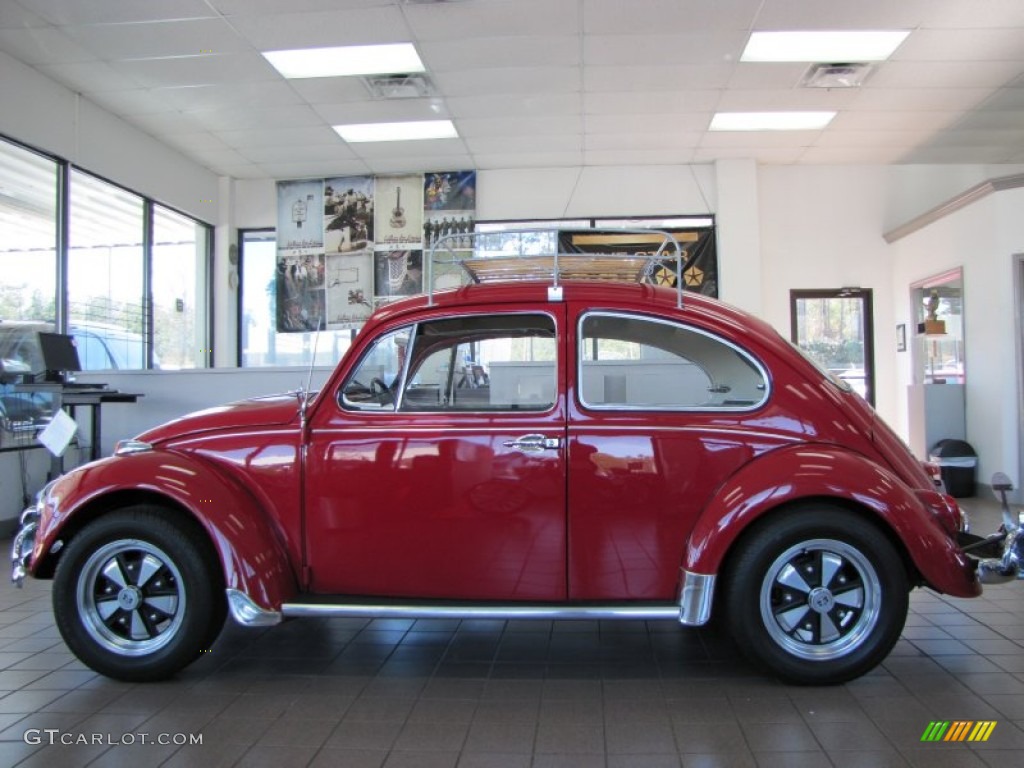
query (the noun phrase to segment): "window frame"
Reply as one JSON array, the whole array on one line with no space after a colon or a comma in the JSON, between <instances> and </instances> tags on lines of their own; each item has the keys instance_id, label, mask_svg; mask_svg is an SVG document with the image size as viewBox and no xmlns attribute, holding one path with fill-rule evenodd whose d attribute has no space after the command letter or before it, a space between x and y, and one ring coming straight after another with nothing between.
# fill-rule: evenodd
<instances>
[{"instance_id":1,"label":"window frame","mask_svg":"<svg viewBox=\"0 0 1024 768\"><path fill-rule=\"evenodd\" d=\"M335 392L334 401L342 411L357 413L385 413L406 415L447 416L454 414L484 416L529 414L533 416L553 413L558 407L562 389L559 377L559 357L565 354L564 344L560 343L558 319L554 313L541 310L516 310L505 312L487 312L478 309L464 313L437 315L382 329L366 346L361 353L357 362L353 364ZM468 318L490 318L496 315L506 317L523 316L542 317L550 321L554 335L552 339L555 352L553 362L553 400L543 408L514 407L502 408L456 408L414 409L403 408L409 371L415 351L414 345L420 326L447 320L464 320ZM399 385L391 403L376 405L368 405L347 401L344 392L346 387L356 375L363 363L381 341L388 336L403 331L408 331L410 348L406 355L397 379Z\"/></svg>"},{"instance_id":2,"label":"window frame","mask_svg":"<svg viewBox=\"0 0 1024 768\"><path fill-rule=\"evenodd\" d=\"M575 353L576 397L579 407L590 411L611 412L747 413L762 409L770 400L772 393L772 380L767 368L759 358L750 351L721 335L682 321L636 312L605 309L593 309L581 312L577 320ZM683 406L661 405L641 405L590 403L585 398L583 383L583 348L590 340L584 336L584 321L593 316L613 317L657 323L700 335L731 349L754 370L759 374L764 383L762 397L757 403L746 405L689 405Z\"/></svg>"}]
</instances>

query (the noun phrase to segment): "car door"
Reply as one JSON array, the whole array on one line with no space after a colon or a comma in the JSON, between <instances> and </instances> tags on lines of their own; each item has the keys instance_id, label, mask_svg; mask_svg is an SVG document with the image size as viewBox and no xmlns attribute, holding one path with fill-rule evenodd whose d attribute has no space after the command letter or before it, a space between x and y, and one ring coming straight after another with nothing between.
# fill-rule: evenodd
<instances>
[{"instance_id":1,"label":"car door","mask_svg":"<svg viewBox=\"0 0 1024 768\"><path fill-rule=\"evenodd\" d=\"M305 538L313 592L357 595L504 600L558 600L566 598L565 459L565 361L556 341L563 337L564 306L547 304L434 316L384 329L365 345L356 362L314 414L308 439L305 494Z\"/></svg>"}]
</instances>

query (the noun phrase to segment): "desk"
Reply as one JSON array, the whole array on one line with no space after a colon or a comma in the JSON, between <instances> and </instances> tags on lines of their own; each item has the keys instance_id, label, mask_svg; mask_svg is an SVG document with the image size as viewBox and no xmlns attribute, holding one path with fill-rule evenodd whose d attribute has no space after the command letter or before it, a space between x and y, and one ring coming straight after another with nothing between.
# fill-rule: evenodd
<instances>
[{"instance_id":1,"label":"desk","mask_svg":"<svg viewBox=\"0 0 1024 768\"><path fill-rule=\"evenodd\" d=\"M74 387L69 388L55 382L20 383L13 388L15 392L37 393L50 394L53 398L53 409L66 408L73 419L76 407L86 407L90 409L91 423L90 440L91 438L90 460L100 459L101 441L101 408L103 403L135 403L142 395L101 388L89 389ZM63 471L63 463L60 457L54 457L59 463L59 472Z\"/></svg>"}]
</instances>

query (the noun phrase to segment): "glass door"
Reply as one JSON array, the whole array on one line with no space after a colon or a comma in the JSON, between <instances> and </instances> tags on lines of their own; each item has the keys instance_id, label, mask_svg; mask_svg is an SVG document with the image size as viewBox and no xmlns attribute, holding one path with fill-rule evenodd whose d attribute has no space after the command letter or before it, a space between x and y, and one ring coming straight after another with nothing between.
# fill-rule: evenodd
<instances>
[{"instance_id":1,"label":"glass door","mask_svg":"<svg viewBox=\"0 0 1024 768\"><path fill-rule=\"evenodd\" d=\"M814 359L840 378L846 380L850 386L871 404L875 404L873 361L872 292L868 289L852 288L817 290L794 290L790 292L791 316L791 340Z\"/></svg>"}]
</instances>

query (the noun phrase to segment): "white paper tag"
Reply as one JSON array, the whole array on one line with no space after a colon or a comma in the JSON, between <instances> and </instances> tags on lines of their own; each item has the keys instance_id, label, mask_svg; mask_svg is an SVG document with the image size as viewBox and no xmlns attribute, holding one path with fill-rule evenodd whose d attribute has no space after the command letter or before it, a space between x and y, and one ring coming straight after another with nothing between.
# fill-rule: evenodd
<instances>
[{"instance_id":1,"label":"white paper tag","mask_svg":"<svg viewBox=\"0 0 1024 768\"><path fill-rule=\"evenodd\" d=\"M79 425L62 409L58 409L50 422L38 435L38 441L54 455L58 457L62 456L75 436Z\"/></svg>"}]
</instances>

